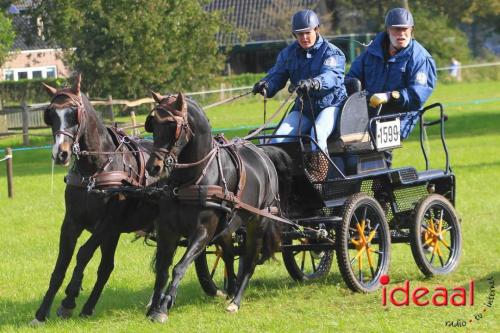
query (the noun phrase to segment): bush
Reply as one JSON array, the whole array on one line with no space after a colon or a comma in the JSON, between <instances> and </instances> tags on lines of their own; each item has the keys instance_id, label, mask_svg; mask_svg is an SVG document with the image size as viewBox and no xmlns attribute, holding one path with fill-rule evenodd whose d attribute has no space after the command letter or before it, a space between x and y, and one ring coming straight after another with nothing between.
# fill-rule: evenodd
<instances>
[{"instance_id":1,"label":"bush","mask_svg":"<svg viewBox=\"0 0 500 333\"><path fill-rule=\"evenodd\" d=\"M0 81L0 104L4 106L18 106L24 101L29 104L32 103L42 103L48 101L48 96L41 84L43 82L55 87L60 87L67 84L67 80L63 78L58 78L56 79L42 79L30 80L8 81Z\"/></svg>"}]
</instances>

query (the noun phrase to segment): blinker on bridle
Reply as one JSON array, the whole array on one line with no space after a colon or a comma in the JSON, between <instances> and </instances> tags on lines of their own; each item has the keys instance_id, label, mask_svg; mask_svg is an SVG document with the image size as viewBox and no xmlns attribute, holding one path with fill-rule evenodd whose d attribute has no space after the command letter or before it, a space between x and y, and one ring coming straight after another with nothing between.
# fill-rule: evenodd
<instances>
[{"instance_id":1,"label":"blinker on bridle","mask_svg":"<svg viewBox=\"0 0 500 333\"><path fill-rule=\"evenodd\" d=\"M162 147L158 148L155 147L152 153L160 160L162 160L165 167L170 171L172 170L177 162L177 158L179 153L181 135L184 131L186 143L195 135L189 126L187 115L187 109L183 110L177 110L172 106L176 100L173 96L168 96L166 105L161 103L156 106L149 115L148 118L153 119L160 124L173 123L176 125L175 134L175 140L170 149ZM160 112L165 113L165 115L161 115Z\"/></svg>"}]
</instances>

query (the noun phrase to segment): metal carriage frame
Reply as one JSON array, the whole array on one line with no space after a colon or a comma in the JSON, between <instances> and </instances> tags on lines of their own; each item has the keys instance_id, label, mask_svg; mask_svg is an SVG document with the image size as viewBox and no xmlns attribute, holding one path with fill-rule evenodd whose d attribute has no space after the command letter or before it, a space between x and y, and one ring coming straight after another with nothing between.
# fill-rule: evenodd
<instances>
[{"instance_id":1,"label":"metal carriage frame","mask_svg":"<svg viewBox=\"0 0 500 333\"><path fill-rule=\"evenodd\" d=\"M269 143L276 135L262 135L252 138L262 145L279 146L287 152L293 160L292 180L292 192L295 194L286 217L293 221L295 225L284 227L281 250L285 266L293 279L301 281L322 278L327 275L332 265L335 252L341 276L351 290L361 292L376 291L380 286L380 278L388 273L390 259L391 243L409 243L417 266L427 276L451 273L458 265L462 246L460 220L454 208L456 196L456 178L450 167L444 124L447 119L442 104L436 103L428 106L419 112L420 143L426 167L424 171L418 171L413 167L389 168L384 157L384 149L377 149L373 124L377 121L385 121L398 118L404 114L378 115L369 119L365 93L358 91L351 94L343 108L338 130L328 141L330 170L328 180L320 183L310 182L306 172L306 158L315 139L305 135L292 137L296 142L278 143ZM201 285L208 294L218 293L225 288L216 284L214 277L220 257L220 249L216 248L199 257L195 263ZM446 160L444 169L430 169L428 156L424 146L425 129L439 124L441 141ZM241 251L245 236L245 229L236 231L234 239L237 254ZM439 109L439 120L426 122L424 116L430 110ZM216 258L210 269L206 257L214 253Z\"/></svg>"}]
</instances>

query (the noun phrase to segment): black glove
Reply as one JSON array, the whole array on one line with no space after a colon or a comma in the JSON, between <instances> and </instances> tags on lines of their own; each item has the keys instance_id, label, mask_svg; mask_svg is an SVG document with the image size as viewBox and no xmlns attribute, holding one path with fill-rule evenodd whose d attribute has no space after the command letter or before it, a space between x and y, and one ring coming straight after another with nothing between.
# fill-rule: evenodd
<instances>
[{"instance_id":1,"label":"black glove","mask_svg":"<svg viewBox=\"0 0 500 333\"><path fill-rule=\"evenodd\" d=\"M305 80L300 80L297 85L297 92L300 93L307 93L307 92L320 89L320 82L316 79L309 79Z\"/></svg>"},{"instance_id":2,"label":"black glove","mask_svg":"<svg viewBox=\"0 0 500 333\"><path fill-rule=\"evenodd\" d=\"M266 90L268 89L268 85L266 81L260 81L256 83L253 88L252 91L253 94L257 94L258 93L264 95L264 90Z\"/></svg>"}]
</instances>

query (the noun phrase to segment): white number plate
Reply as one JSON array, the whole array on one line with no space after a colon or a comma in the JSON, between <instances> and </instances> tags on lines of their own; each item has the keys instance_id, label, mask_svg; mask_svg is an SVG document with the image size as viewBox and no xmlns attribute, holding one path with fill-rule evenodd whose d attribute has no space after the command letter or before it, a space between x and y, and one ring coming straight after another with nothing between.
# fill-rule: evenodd
<instances>
[{"instance_id":1,"label":"white number plate","mask_svg":"<svg viewBox=\"0 0 500 333\"><path fill-rule=\"evenodd\" d=\"M380 122L382 121L376 121L376 145L377 149L386 149L400 146L400 118L393 119L395 120Z\"/></svg>"}]
</instances>

